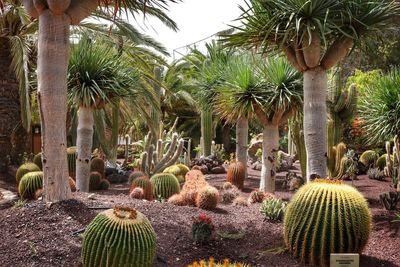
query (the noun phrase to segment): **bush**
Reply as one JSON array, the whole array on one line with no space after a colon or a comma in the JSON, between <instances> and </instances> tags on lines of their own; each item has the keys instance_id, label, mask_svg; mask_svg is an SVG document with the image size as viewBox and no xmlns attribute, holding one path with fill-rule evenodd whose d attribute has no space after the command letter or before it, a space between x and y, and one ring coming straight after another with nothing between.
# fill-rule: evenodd
<instances>
[{"instance_id":1,"label":"bush","mask_svg":"<svg viewBox=\"0 0 400 267\"><path fill-rule=\"evenodd\" d=\"M263 201L261 206L260 209L261 214L265 216L265 220L276 221L281 221L284 215L286 209L287 203L277 198L268 198Z\"/></svg>"}]
</instances>

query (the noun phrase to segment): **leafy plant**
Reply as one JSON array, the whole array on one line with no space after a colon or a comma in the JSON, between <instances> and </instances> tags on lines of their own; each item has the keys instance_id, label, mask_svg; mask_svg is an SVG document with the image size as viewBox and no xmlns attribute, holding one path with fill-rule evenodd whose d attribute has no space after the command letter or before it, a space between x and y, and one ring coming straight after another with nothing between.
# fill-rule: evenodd
<instances>
[{"instance_id":1,"label":"leafy plant","mask_svg":"<svg viewBox=\"0 0 400 267\"><path fill-rule=\"evenodd\" d=\"M260 210L261 214L265 216L265 220L276 221L281 221L283 217L286 209L287 203L277 198L268 198L262 202L262 207L261 205Z\"/></svg>"},{"instance_id":2,"label":"leafy plant","mask_svg":"<svg viewBox=\"0 0 400 267\"><path fill-rule=\"evenodd\" d=\"M191 218L193 219L192 226L192 234L193 240L197 243L202 244L206 244L210 242L214 229L214 225L213 225L211 217L208 216L204 214L200 214L199 216Z\"/></svg>"},{"instance_id":3,"label":"leafy plant","mask_svg":"<svg viewBox=\"0 0 400 267\"><path fill-rule=\"evenodd\" d=\"M23 208L25 206L26 202L26 200L20 199L18 199L18 200L14 202L13 208Z\"/></svg>"},{"instance_id":4,"label":"leafy plant","mask_svg":"<svg viewBox=\"0 0 400 267\"><path fill-rule=\"evenodd\" d=\"M399 201L400 201L400 193L391 191L391 192L380 193L379 198L382 204L385 208L387 210L395 210Z\"/></svg>"}]
</instances>

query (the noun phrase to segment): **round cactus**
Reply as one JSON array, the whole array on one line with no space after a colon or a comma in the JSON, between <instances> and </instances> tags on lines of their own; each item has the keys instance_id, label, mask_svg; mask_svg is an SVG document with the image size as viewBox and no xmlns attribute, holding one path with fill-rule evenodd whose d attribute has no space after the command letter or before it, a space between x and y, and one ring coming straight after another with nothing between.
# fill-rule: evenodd
<instances>
[{"instance_id":1,"label":"round cactus","mask_svg":"<svg viewBox=\"0 0 400 267\"><path fill-rule=\"evenodd\" d=\"M384 169L386 165L386 160L387 154L384 154L378 158L376 162L376 167L380 169L378 170L382 170L380 171L384 170Z\"/></svg>"},{"instance_id":2,"label":"round cactus","mask_svg":"<svg viewBox=\"0 0 400 267\"><path fill-rule=\"evenodd\" d=\"M147 175L140 171L133 171L129 176L129 177L128 181L130 185L134 179L135 180L137 178L142 177Z\"/></svg>"},{"instance_id":3,"label":"round cactus","mask_svg":"<svg viewBox=\"0 0 400 267\"><path fill-rule=\"evenodd\" d=\"M36 164L32 163L23 163L17 170L16 174L16 178L17 186L24 175L30 172L35 172L40 171L40 169Z\"/></svg>"},{"instance_id":4,"label":"round cactus","mask_svg":"<svg viewBox=\"0 0 400 267\"><path fill-rule=\"evenodd\" d=\"M110 182L106 179L101 179L100 183L99 184L99 190L108 190L110 186Z\"/></svg>"},{"instance_id":5,"label":"round cactus","mask_svg":"<svg viewBox=\"0 0 400 267\"><path fill-rule=\"evenodd\" d=\"M104 160L103 160L100 158L93 158L91 161L90 167L90 171L93 172L97 172L101 174L102 175L102 179L105 174L105 165Z\"/></svg>"},{"instance_id":6,"label":"round cactus","mask_svg":"<svg viewBox=\"0 0 400 267\"><path fill-rule=\"evenodd\" d=\"M158 198L159 197L164 198L162 199L167 199L171 196L180 192L180 187L178 179L172 174L166 173L161 173L159 174L153 175L150 180L153 185L153 188L154 196Z\"/></svg>"},{"instance_id":7,"label":"round cactus","mask_svg":"<svg viewBox=\"0 0 400 267\"><path fill-rule=\"evenodd\" d=\"M235 163L231 163L228 169L227 174L227 181L231 183L240 189L243 189L244 185L245 173L245 167L243 163L239 162L233 162Z\"/></svg>"},{"instance_id":8,"label":"round cactus","mask_svg":"<svg viewBox=\"0 0 400 267\"><path fill-rule=\"evenodd\" d=\"M368 167L370 166L374 166L379 157L379 154L376 152L372 150L368 150L364 152L363 152L360 157L359 160L363 165Z\"/></svg>"},{"instance_id":9,"label":"round cactus","mask_svg":"<svg viewBox=\"0 0 400 267\"><path fill-rule=\"evenodd\" d=\"M132 182L130 190L130 193L136 188L138 187L143 189L144 193L144 199L151 201L153 198L153 186L149 178L145 176L146 177L141 177L137 178Z\"/></svg>"},{"instance_id":10,"label":"round cactus","mask_svg":"<svg viewBox=\"0 0 400 267\"><path fill-rule=\"evenodd\" d=\"M69 175L70 177L75 178L76 174L76 163L77 151L75 146L73 147L68 147L67 150L68 167Z\"/></svg>"},{"instance_id":11,"label":"round cactus","mask_svg":"<svg viewBox=\"0 0 400 267\"><path fill-rule=\"evenodd\" d=\"M134 188L130 193L129 196L134 199L143 199L144 197L144 192L143 188L139 187Z\"/></svg>"},{"instance_id":12,"label":"round cactus","mask_svg":"<svg viewBox=\"0 0 400 267\"><path fill-rule=\"evenodd\" d=\"M196 206L199 208L203 209L208 210L216 208L217 205L219 200L219 194L218 190L214 187L210 186L206 186L198 191L198 193L196 197Z\"/></svg>"},{"instance_id":13,"label":"round cactus","mask_svg":"<svg viewBox=\"0 0 400 267\"><path fill-rule=\"evenodd\" d=\"M249 197L249 203L262 203L265 199L274 198L274 195L270 193L266 192L263 192L259 190L256 190L252 191Z\"/></svg>"},{"instance_id":14,"label":"round cactus","mask_svg":"<svg viewBox=\"0 0 400 267\"><path fill-rule=\"evenodd\" d=\"M40 151L39 153L35 155L33 159L33 163L37 165L40 169L41 171L42 169L42 154Z\"/></svg>"},{"instance_id":15,"label":"round cactus","mask_svg":"<svg viewBox=\"0 0 400 267\"><path fill-rule=\"evenodd\" d=\"M84 267L116 267L120 266L133 267L141 266L142 267L151 267L155 256L156 242L156 235L153 228L147 218L141 213L131 208L119 207L114 207L116 208L107 210L98 214L88 226L85 232L82 247L82 262Z\"/></svg>"},{"instance_id":16,"label":"round cactus","mask_svg":"<svg viewBox=\"0 0 400 267\"><path fill-rule=\"evenodd\" d=\"M186 174L185 178L185 182L182 188L181 194L185 200L188 205L195 205L196 197L199 190L209 184L206 181L202 172L198 170L191 170Z\"/></svg>"},{"instance_id":17,"label":"round cactus","mask_svg":"<svg viewBox=\"0 0 400 267\"><path fill-rule=\"evenodd\" d=\"M175 194L168 199L168 203L170 203L174 205L180 206L184 206L187 205L187 204L184 197L180 194Z\"/></svg>"},{"instance_id":18,"label":"round cactus","mask_svg":"<svg viewBox=\"0 0 400 267\"><path fill-rule=\"evenodd\" d=\"M74 192L77 190L76 185L76 183L74 179L70 177L69 176L68 180L71 191Z\"/></svg>"},{"instance_id":19,"label":"round cactus","mask_svg":"<svg viewBox=\"0 0 400 267\"><path fill-rule=\"evenodd\" d=\"M353 187L349 185L343 184L339 181L323 180L318 179L311 183L305 185L298 190L287 207L284 219L284 236L285 242L289 250L295 257L300 258L301 262L316 265L329 266L329 258L331 253L361 253L368 240L371 228L371 216L367 202L363 196Z\"/></svg>"},{"instance_id":20,"label":"round cactus","mask_svg":"<svg viewBox=\"0 0 400 267\"><path fill-rule=\"evenodd\" d=\"M18 187L18 191L22 199L34 199L36 191L43 188L43 172L41 171L36 171L34 172L30 172L25 174L22 178L20 182Z\"/></svg>"},{"instance_id":21,"label":"round cactus","mask_svg":"<svg viewBox=\"0 0 400 267\"><path fill-rule=\"evenodd\" d=\"M102 179L102 175L100 173L96 172L91 172L90 174L89 187L89 191L98 190L100 185L100 183Z\"/></svg>"},{"instance_id":22,"label":"round cactus","mask_svg":"<svg viewBox=\"0 0 400 267\"><path fill-rule=\"evenodd\" d=\"M172 165L164 170L163 173L168 173L172 174L178 179L179 183L181 183L185 182L185 174L181 174L181 168L177 165Z\"/></svg>"}]
</instances>

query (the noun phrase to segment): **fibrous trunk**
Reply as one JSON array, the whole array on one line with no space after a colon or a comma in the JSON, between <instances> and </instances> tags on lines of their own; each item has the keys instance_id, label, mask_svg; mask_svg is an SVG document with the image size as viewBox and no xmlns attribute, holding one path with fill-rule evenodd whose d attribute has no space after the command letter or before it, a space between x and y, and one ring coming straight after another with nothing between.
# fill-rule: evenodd
<instances>
[{"instance_id":1,"label":"fibrous trunk","mask_svg":"<svg viewBox=\"0 0 400 267\"><path fill-rule=\"evenodd\" d=\"M318 67L304 72L304 134L307 156L307 181L310 181L311 174L312 176L326 177L327 159L327 137L326 133L327 121L326 104L327 82L327 76L326 71Z\"/></svg>"},{"instance_id":2,"label":"fibrous trunk","mask_svg":"<svg viewBox=\"0 0 400 267\"><path fill-rule=\"evenodd\" d=\"M42 129L42 142L44 181L44 198L46 202L55 202L71 198L71 193L68 182L67 148L66 130L67 96L67 72L69 53L69 33L70 19L67 15L55 16L49 10L45 10L40 16L39 21L38 64L38 95L40 106Z\"/></svg>"},{"instance_id":3,"label":"fibrous trunk","mask_svg":"<svg viewBox=\"0 0 400 267\"><path fill-rule=\"evenodd\" d=\"M213 134L212 115L212 111L208 108L204 108L201 112L201 134L202 138L201 141L202 155L207 157L207 156L211 155L212 136Z\"/></svg>"},{"instance_id":4,"label":"fibrous trunk","mask_svg":"<svg viewBox=\"0 0 400 267\"><path fill-rule=\"evenodd\" d=\"M77 147L76 170L76 185L78 190L82 192L89 192L90 167L91 155L93 139L93 127L94 123L93 116L93 112L91 108L83 107L81 106L79 109L78 119L77 138Z\"/></svg>"},{"instance_id":5,"label":"fibrous trunk","mask_svg":"<svg viewBox=\"0 0 400 267\"><path fill-rule=\"evenodd\" d=\"M279 134L278 125L268 124L264 126L263 132L262 153L262 165L260 185L260 191L275 193L276 164L277 154L279 147Z\"/></svg>"},{"instance_id":6,"label":"fibrous trunk","mask_svg":"<svg viewBox=\"0 0 400 267\"><path fill-rule=\"evenodd\" d=\"M248 119L246 118L240 118L237 120L236 129L236 157L237 161L241 162L245 168L245 178L247 178L247 156L248 136L248 127L249 129L248 123Z\"/></svg>"}]
</instances>

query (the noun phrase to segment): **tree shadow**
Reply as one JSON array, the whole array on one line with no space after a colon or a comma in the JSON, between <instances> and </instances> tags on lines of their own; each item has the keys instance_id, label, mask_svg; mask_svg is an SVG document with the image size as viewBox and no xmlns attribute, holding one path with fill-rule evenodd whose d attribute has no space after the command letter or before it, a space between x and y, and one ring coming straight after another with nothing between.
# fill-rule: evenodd
<instances>
[{"instance_id":1,"label":"tree shadow","mask_svg":"<svg viewBox=\"0 0 400 267\"><path fill-rule=\"evenodd\" d=\"M392 262L374 257L370 256L363 255L360 259L360 266L365 267L398 267L400 266Z\"/></svg>"}]
</instances>

